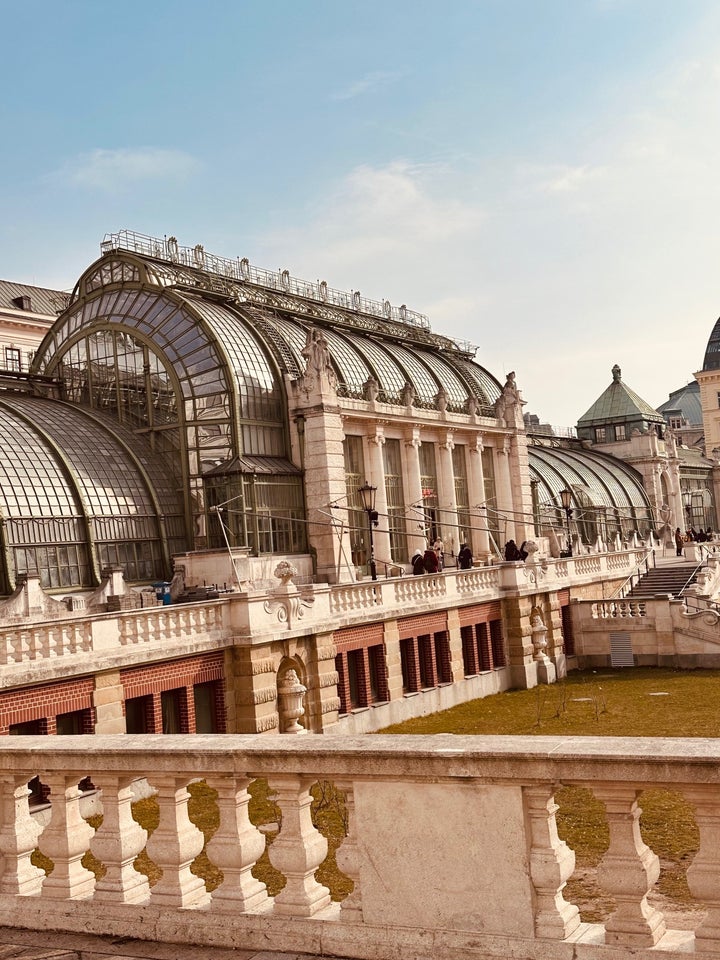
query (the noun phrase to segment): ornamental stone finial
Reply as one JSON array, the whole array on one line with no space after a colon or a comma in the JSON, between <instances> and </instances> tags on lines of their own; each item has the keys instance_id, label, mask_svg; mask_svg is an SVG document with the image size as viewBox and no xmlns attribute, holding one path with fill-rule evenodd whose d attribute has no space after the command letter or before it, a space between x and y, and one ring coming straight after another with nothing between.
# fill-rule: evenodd
<instances>
[{"instance_id":1,"label":"ornamental stone finial","mask_svg":"<svg viewBox=\"0 0 720 960\"><path fill-rule=\"evenodd\" d=\"M619 365L615 364L612 368L612 376L614 382L621 382L621 369Z\"/></svg>"}]
</instances>

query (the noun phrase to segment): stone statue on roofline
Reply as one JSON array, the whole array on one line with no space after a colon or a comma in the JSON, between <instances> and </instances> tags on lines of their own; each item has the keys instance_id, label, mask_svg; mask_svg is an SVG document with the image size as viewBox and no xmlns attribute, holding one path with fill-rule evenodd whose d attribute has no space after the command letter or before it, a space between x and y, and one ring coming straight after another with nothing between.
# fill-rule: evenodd
<instances>
[{"instance_id":1,"label":"stone statue on roofline","mask_svg":"<svg viewBox=\"0 0 720 960\"><path fill-rule=\"evenodd\" d=\"M515 372L507 373L506 381L500 396L496 401L494 407L495 416L504 423L505 427L517 427L523 425L522 408L525 404L516 383Z\"/></svg>"},{"instance_id":2,"label":"stone statue on roofline","mask_svg":"<svg viewBox=\"0 0 720 960\"><path fill-rule=\"evenodd\" d=\"M308 395L312 392L318 392L323 393L329 390L335 392L337 387L337 378L331 362L328 342L321 329L313 327L307 331L306 345L301 352L306 361L306 368L300 379L300 385L304 393Z\"/></svg>"}]
</instances>

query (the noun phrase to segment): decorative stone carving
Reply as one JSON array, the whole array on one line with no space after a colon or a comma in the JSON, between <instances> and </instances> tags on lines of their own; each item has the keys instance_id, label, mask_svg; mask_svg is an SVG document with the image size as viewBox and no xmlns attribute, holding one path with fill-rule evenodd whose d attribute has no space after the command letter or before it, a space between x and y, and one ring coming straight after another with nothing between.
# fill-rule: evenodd
<instances>
[{"instance_id":1,"label":"decorative stone carving","mask_svg":"<svg viewBox=\"0 0 720 960\"><path fill-rule=\"evenodd\" d=\"M290 668L284 675L278 683L279 710L282 733L294 734L305 733L305 729L298 723L299 718L304 716L303 698L308 689L300 681L295 670Z\"/></svg>"},{"instance_id":2,"label":"decorative stone carving","mask_svg":"<svg viewBox=\"0 0 720 960\"><path fill-rule=\"evenodd\" d=\"M400 400L403 405L410 408L413 404L415 399L415 387L408 381L406 381L400 393Z\"/></svg>"},{"instance_id":3,"label":"decorative stone carving","mask_svg":"<svg viewBox=\"0 0 720 960\"><path fill-rule=\"evenodd\" d=\"M306 361L306 368L299 382L300 387L307 397L313 392L325 392L329 390L335 393L337 386L337 378L331 363L328 343L322 331L317 328L309 328L307 338L302 354Z\"/></svg>"},{"instance_id":4,"label":"decorative stone carving","mask_svg":"<svg viewBox=\"0 0 720 960\"><path fill-rule=\"evenodd\" d=\"M379 392L379 383L371 374L363 385L363 395L366 400L373 402L377 399Z\"/></svg>"},{"instance_id":5,"label":"decorative stone carving","mask_svg":"<svg viewBox=\"0 0 720 960\"><path fill-rule=\"evenodd\" d=\"M547 658L546 650L548 645L547 636L548 631L539 613L536 612L531 618L531 632L533 648L533 658L537 661L545 661Z\"/></svg>"},{"instance_id":6,"label":"decorative stone carving","mask_svg":"<svg viewBox=\"0 0 720 960\"><path fill-rule=\"evenodd\" d=\"M515 381L515 374L512 370L507 377L502 393L495 403L494 410L496 417L503 422L505 426L510 427L522 426L523 422L522 413L523 401Z\"/></svg>"},{"instance_id":7,"label":"decorative stone carving","mask_svg":"<svg viewBox=\"0 0 720 960\"><path fill-rule=\"evenodd\" d=\"M283 560L277 565L274 571L274 576L281 580L282 586L287 586L298 573L297 568L287 560Z\"/></svg>"},{"instance_id":8,"label":"decorative stone carving","mask_svg":"<svg viewBox=\"0 0 720 960\"><path fill-rule=\"evenodd\" d=\"M441 386L434 398L437 408L441 413L445 413L447 411L448 401L448 394L444 387Z\"/></svg>"}]
</instances>

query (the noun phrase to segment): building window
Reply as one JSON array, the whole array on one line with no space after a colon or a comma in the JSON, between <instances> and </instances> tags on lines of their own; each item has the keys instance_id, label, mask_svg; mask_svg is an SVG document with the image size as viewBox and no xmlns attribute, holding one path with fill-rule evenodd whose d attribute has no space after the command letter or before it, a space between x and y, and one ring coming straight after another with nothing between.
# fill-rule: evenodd
<instances>
[{"instance_id":1,"label":"building window","mask_svg":"<svg viewBox=\"0 0 720 960\"><path fill-rule=\"evenodd\" d=\"M19 348L9 347L5 347L5 368L8 370L18 372L21 370L21 352Z\"/></svg>"},{"instance_id":2,"label":"building window","mask_svg":"<svg viewBox=\"0 0 720 960\"><path fill-rule=\"evenodd\" d=\"M187 724L186 692L185 687L161 692L162 733L166 734L173 734L188 733Z\"/></svg>"},{"instance_id":3,"label":"building window","mask_svg":"<svg viewBox=\"0 0 720 960\"><path fill-rule=\"evenodd\" d=\"M494 667L503 667L506 663L503 634L502 620L494 620L489 623L490 633L490 642Z\"/></svg>"},{"instance_id":4,"label":"building window","mask_svg":"<svg viewBox=\"0 0 720 960\"><path fill-rule=\"evenodd\" d=\"M422 442L419 449L420 477L422 492L422 502L424 535L427 542L431 543L440 535L438 509L437 476L434 444L429 442Z\"/></svg>"},{"instance_id":5,"label":"building window","mask_svg":"<svg viewBox=\"0 0 720 960\"><path fill-rule=\"evenodd\" d=\"M214 733L221 732L218 728L216 693L216 681L195 685L193 691L195 714L195 733Z\"/></svg>"},{"instance_id":6,"label":"building window","mask_svg":"<svg viewBox=\"0 0 720 960\"><path fill-rule=\"evenodd\" d=\"M400 640L401 666L403 682L403 692L408 693L417 692L420 688L418 665L418 654L416 642L414 638L405 638Z\"/></svg>"},{"instance_id":7,"label":"building window","mask_svg":"<svg viewBox=\"0 0 720 960\"><path fill-rule=\"evenodd\" d=\"M369 559L368 528L367 516L363 510L358 491L361 486L366 482L364 460L363 440L361 436L348 435L343 440L346 481L346 491L348 507L348 523L351 546L351 557L353 565L358 568L363 568Z\"/></svg>"},{"instance_id":8,"label":"building window","mask_svg":"<svg viewBox=\"0 0 720 960\"><path fill-rule=\"evenodd\" d=\"M406 539L405 501L402 478L400 443L399 439L387 439L383 448L383 455L385 478L385 484L390 542L391 559L396 562L405 563L408 558L407 537Z\"/></svg>"},{"instance_id":9,"label":"building window","mask_svg":"<svg viewBox=\"0 0 720 960\"><path fill-rule=\"evenodd\" d=\"M595 442L606 442L606 427L595 427Z\"/></svg>"},{"instance_id":10,"label":"building window","mask_svg":"<svg viewBox=\"0 0 720 960\"><path fill-rule=\"evenodd\" d=\"M672 429L677 430L681 429L683 425L682 418L680 417L670 417L669 420L669 425Z\"/></svg>"},{"instance_id":11,"label":"building window","mask_svg":"<svg viewBox=\"0 0 720 960\"><path fill-rule=\"evenodd\" d=\"M93 712L90 708L58 715L56 718L56 731L58 735L88 735L94 732Z\"/></svg>"},{"instance_id":12,"label":"building window","mask_svg":"<svg viewBox=\"0 0 720 960\"><path fill-rule=\"evenodd\" d=\"M458 528L458 551L461 543L468 543L472 550L472 538L470 509L465 455L466 447L462 445L456 445L452 452L453 469Z\"/></svg>"},{"instance_id":13,"label":"building window","mask_svg":"<svg viewBox=\"0 0 720 960\"><path fill-rule=\"evenodd\" d=\"M130 734L154 733L152 696L144 696L126 699L125 704L126 732Z\"/></svg>"},{"instance_id":14,"label":"building window","mask_svg":"<svg viewBox=\"0 0 720 960\"><path fill-rule=\"evenodd\" d=\"M615 439L618 441L626 439L626 426L623 424L619 424L615 426Z\"/></svg>"}]
</instances>

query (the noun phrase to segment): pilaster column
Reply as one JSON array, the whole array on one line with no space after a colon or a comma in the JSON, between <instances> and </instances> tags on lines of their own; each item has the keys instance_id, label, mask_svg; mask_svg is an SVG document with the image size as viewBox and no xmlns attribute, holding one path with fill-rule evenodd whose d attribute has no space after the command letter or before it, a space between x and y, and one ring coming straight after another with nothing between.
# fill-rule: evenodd
<instances>
[{"instance_id":1,"label":"pilaster column","mask_svg":"<svg viewBox=\"0 0 720 960\"><path fill-rule=\"evenodd\" d=\"M486 556L490 554L490 544L487 513L487 509L485 505L485 487L482 457L484 447L482 431L477 431L474 443L468 443L468 450L470 454L468 460L468 497L473 520L472 539L473 551L476 556Z\"/></svg>"},{"instance_id":2,"label":"pilaster column","mask_svg":"<svg viewBox=\"0 0 720 960\"><path fill-rule=\"evenodd\" d=\"M369 482L377 488L375 505L378 515L378 524L373 533L376 563L378 563L380 575L386 572L385 564L392 562L388 524L388 514L383 451L385 441L383 426L378 424L373 432L368 437L369 463ZM407 558L399 558L402 563Z\"/></svg>"},{"instance_id":3,"label":"pilaster column","mask_svg":"<svg viewBox=\"0 0 720 960\"><path fill-rule=\"evenodd\" d=\"M449 559L451 554L457 555L459 551L457 515L457 507L454 472L452 456L455 445L453 431L449 429L444 439L438 444L439 462L439 516L445 552Z\"/></svg>"},{"instance_id":4,"label":"pilaster column","mask_svg":"<svg viewBox=\"0 0 720 960\"><path fill-rule=\"evenodd\" d=\"M516 517L514 513L510 458L512 447L512 436L506 435L502 439L496 451L496 475L498 511L501 515L500 520L501 539L500 548L509 539L515 539L518 544L521 542L520 535L517 531Z\"/></svg>"},{"instance_id":5,"label":"pilaster column","mask_svg":"<svg viewBox=\"0 0 720 960\"><path fill-rule=\"evenodd\" d=\"M575 853L558 837L556 821L557 804L555 803L553 786L549 784L524 787L523 793L529 817L531 834L530 871L536 895L535 936L563 940L576 930L580 923L578 907L564 900L562 891L575 868Z\"/></svg>"},{"instance_id":6,"label":"pilaster column","mask_svg":"<svg viewBox=\"0 0 720 960\"><path fill-rule=\"evenodd\" d=\"M662 914L648 903L647 895L659 877L659 859L642 840L638 823L642 811L636 800L640 791L631 785L603 783L593 785L593 793L605 803L610 835L610 846L598 868L598 881L616 901L617 909L605 924L605 944L639 947L653 947L665 933L665 922Z\"/></svg>"},{"instance_id":7,"label":"pilaster column","mask_svg":"<svg viewBox=\"0 0 720 960\"><path fill-rule=\"evenodd\" d=\"M408 547L411 556L418 549L424 551L427 546L423 525L423 502L420 468L419 451L421 443L419 427L413 427L412 436L405 441L407 473L405 488L407 492L408 504L406 511L408 530Z\"/></svg>"}]
</instances>

